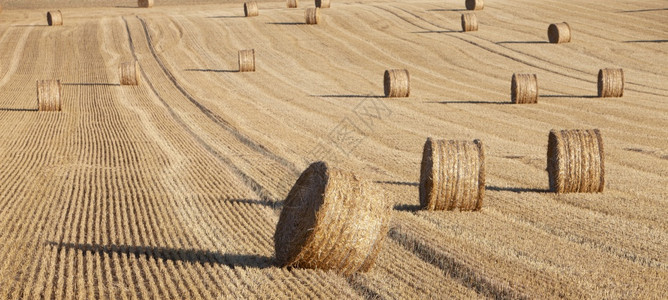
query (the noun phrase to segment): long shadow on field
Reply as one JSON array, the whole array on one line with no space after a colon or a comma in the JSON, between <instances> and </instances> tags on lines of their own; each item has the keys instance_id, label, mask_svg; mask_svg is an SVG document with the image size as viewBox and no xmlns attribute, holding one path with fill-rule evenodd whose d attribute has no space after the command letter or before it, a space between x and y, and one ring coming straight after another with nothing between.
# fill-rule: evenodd
<instances>
[{"instance_id":1,"label":"long shadow on field","mask_svg":"<svg viewBox=\"0 0 668 300\"><path fill-rule=\"evenodd\" d=\"M70 86L120 86L120 84L118 83L64 83L61 85Z\"/></svg>"},{"instance_id":2,"label":"long shadow on field","mask_svg":"<svg viewBox=\"0 0 668 300\"><path fill-rule=\"evenodd\" d=\"M542 193L547 193L551 191L549 189L531 188L524 188L508 187L490 186L486 186L487 191L488 190L495 191L509 191L517 193L527 192Z\"/></svg>"},{"instance_id":3,"label":"long shadow on field","mask_svg":"<svg viewBox=\"0 0 668 300\"><path fill-rule=\"evenodd\" d=\"M459 11L466 11L466 9L429 9L426 11L456 11L454 12Z\"/></svg>"},{"instance_id":4,"label":"long shadow on field","mask_svg":"<svg viewBox=\"0 0 668 300\"><path fill-rule=\"evenodd\" d=\"M415 212L421 210L420 205L402 204L397 204L394 206L394 210L400 211L411 212Z\"/></svg>"},{"instance_id":5,"label":"long shadow on field","mask_svg":"<svg viewBox=\"0 0 668 300\"><path fill-rule=\"evenodd\" d=\"M211 17L206 17L209 18L245 18L245 16L209 16Z\"/></svg>"},{"instance_id":6,"label":"long shadow on field","mask_svg":"<svg viewBox=\"0 0 668 300\"><path fill-rule=\"evenodd\" d=\"M627 41L624 41L624 43L664 43L668 42L668 40L631 40Z\"/></svg>"},{"instance_id":7,"label":"long shadow on field","mask_svg":"<svg viewBox=\"0 0 668 300\"><path fill-rule=\"evenodd\" d=\"M485 101L428 101L424 103L428 103L449 104L487 104L502 105L513 104L510 102L505 102Z\"/></svg>"},{"instance_id":8,"label":"long shadow on field","mask_svg":"<svg viewBox=\"0 0 668 300\"><path fill-rule=\"evenodd\" d=\"M459 30L436 30L434 31L422 31L410 32L413 33L459 33L463 31Z\"/></svg>"},{"instance_id":9,"label":"long shadow on field","mask_svg":"<svg viewBox=\"0 0 668 300\"><path fill-rule=\"evenodd\" d=\"M496 44L546 44L549 42L547 41L499 41L501 42L496 42Z\"/></svg>"},{"instance_id":10,"label":"long shadow on field","mask_svg":"<svg viewBox=\"0 0 668 300\"><path fill-rule=\"evenodd\" d=\"M34 111L38 111L38 109L36 108L0 108L0 111L4 111L21 112Z\"/></svg>"},{"instance_id":11,"label":"long shadow on field","mask_svg":"<svg viewBox=\"0 0 668 300\"><path fill-rule=\"evenodd\" d=\"M668 8L656 8L654 9L647 9L633 10L619 11L619 12L623 13L627 13L644 12L657 11L668 10Z\"/></svg>"},{"instance_id":12,"label":"long shadow on field","mask_svg":"<svg viewBox=\"0 0 668 300\"><path fill-rule=\"evenodd\" d=\"M230 202L233 203L239 203L255 205L259 205L269 207L273 209L275 209L283 206L283 201L268 201L252 199L225 199L224 201Z\"/></svg>"},{"instance_id":13,"label":"long shadow on field","mask_svg":"<svg viewBox=\"0 0 668 300\"><path fill-rule=\"evenodd\" d=\"M214 69L187 69L183 70L186 71L205 72L209 72L226 73L237 73L240 71L238 70L232 70Z\"/></svg>"},{"instance_id":14,"label":"long shadow on field","mask_svg":"<svg viewBox=\"0 0 668 300\"><path fill-rule=\"evenodd\" d=\"M91 253L106 254L134 255L139 258L143 256L161 260L180 261L203 264L217 264L226 265L232 268L236 267L255 268L266 268L274 266L274 262L272 257L250 254L243 254L223 253L216 251L211 251L195 249L181 249L158 247L145 246L115 245L81 244L67 243L47 242L47 244L63 249L73 249Z\"/></svg>"},{"instance_id":15,"label":"long shadow on field","mask_svg":"<svg viewBox=\"0 0 668 300\"><path fill-rule=\"evenodd\" d=\"M276 25L307 25L306 23L300 22L269 22L265 24Z\"/></svg>"},{"instance_id":16,"label":"long shadow on field","mask_svg":"<svg viewBox=\"0 0 668 300\"><path fill-rule=\"evenodd\" d=\"M539 97L546 98L598 98L598 96L596 95L539 95Z\"/></svg>"},{"instance_id":17,"label":"long shadow on field","mask_svg":"<svg viewBox=\"0 0 668 300\"><path fill-rule=\"evenodd\" d=\"M419 183L417 182L411 182L393 181L375 181L375 183L384 184L396 185L415 186L419 186Z\"/></svg>"},{"instance_id":18,"label":"long shadow on field","mask_svg":"<svg viewBox=\"0 0 668 300\"><path fill-rule=\"evenodd\" d=\"M385 96L375 95L364 95L344 94L331 94L329 95L309 95L312 97L332 98L385 98Z\"/></svg>"}]
</instances>

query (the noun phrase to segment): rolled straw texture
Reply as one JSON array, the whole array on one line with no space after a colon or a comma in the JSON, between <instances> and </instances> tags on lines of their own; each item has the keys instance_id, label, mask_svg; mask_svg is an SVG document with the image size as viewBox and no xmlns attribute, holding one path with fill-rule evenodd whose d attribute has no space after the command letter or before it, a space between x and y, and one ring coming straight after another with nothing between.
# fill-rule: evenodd
<instances>
[{"instance_id":1,"label":"rolled straw texture","mask_svg":"<svg viewBox=\"0 0 668 300\"><path fill-rule=\"evenodd\" d=\"M538 91L537 78L536 74L513 74L511 81L511 99L512 103L518 104L522 104L537 103L538 99Z\"/></svg>"},{"instance_id":2,"label":"rolled straw texture","mask_svg":"<svg viewBox=\"0 0 668 300\"><path fill-rule=\"evenodd\" d=\"M251 2L245 2L244 5L244 15L247 17L259 16L259 12L257 2L253 1Z\"/></svg>"},{"instance_id":3,"label":"rolled straw texture","mask_svg":"<svg viewBox=\"0 0 668 300\"><path fill-rule=\"evenodd\" d=\"M420 204L423 209L430 210L446 210L475 211L481 209L483 202L485 190L485 155L483 145L480 140L468 141L442 140L435 140L428 138L424 146L421 168L420 183L419 189L420 193Z\"/></svg>"},{"instance_id":4,"label":"rolled straw texture","mask_svg":"<svg viewBox=\"0 0 668 300\"><path fill-rule=\"evenodd\" d=\"M307 8L305 11L305 20L306 24L318 24L320 21L320 9L316 7L317 8Z\"/></svg>"},{"instance_id":5,"label":"rolled straw texture","mask_svg":"<svg viewBox=\"0 0 668 300\"><path fill-rule=\"evenodd\" d=\"M586 130L578 129L573 130L553 130L549 133L547 157L547 169L549 177L550 190L557 193L581 193L602 192L605 184L604 175L604 149L601 135L599 129L590 129Z\"/></svg>"},{"instance_id":6,"label":"rolled straw texture","mask_svg":"<svg viewBox=\"0 0 668 300\"><path fill-rule=\"evenodd\" d=\"M571 41L571 29L569 25L565 22L559 23L550 24L548 28L548 38L550 43L567 43Z\"/></svg>"},{"instance_id":7,"label":"rolled straw texture","mask_svg":"<svg viewBox=\"0 0 668 300\"><path fill-rule=\"evenodd\" d=\"M254 72L255 70L255 53L254 49L249 49L247 50L239 50L238 55L239 68L239 72Z\"/></svg>"},{"instance_id":8,"label":"rolled straw texture","mask_svg":"<svg viewBox=\"0 0 668 300\"><path fill-rule=\"evenodd\" d=\"M466 32L471 31L477 31L478 29L478 23L477 16L473 13L465 13L461 15L461 19L462 31Z\"/></svg>"},{"instance_id":9,"label":"rolled straw texture","mask_svg":"<svg viewBox=\"0 0 668 300\"><path fill-rule=\"evenodd\" d=\"M622 97L624 90L624 78L623 69L600 69L598 75L598 97Z\"/></svg>"},{"instance_id":10,"label":"rolled straw texture","mask_svg":"<svg viewBox=\"0 0 668 300\"><path fill-rule=\"evenodd\" d=\"M384 76L384 92L386 97L408 97L410 94L410 76L408 70L404 69L391 69L385 71Z\"/></svg>"},{"instance_id":11,"label":"rolled straw texture","mask_svg":"<svg viewBox=\"0 0 668 300\"><path fill-rule=\"evenodd\" d=\"M138 0L138 7L143 8L149 8L153 7L154 3L154 0Z\"/></svg>"},{"instance_id":12,"label":"rolled straw texture","mask_svg":"<svg viewBox=\"0 0 668 300\"><path fill-rule=\"evenodd\" d=\"M60 80L38 80L37 83L37 93L38 111L62 111L61 98L61 84Z\"/></svg>"},{"instance_id":13,"label":"rolled straw texture","mask_svg":"<svg viewBox=\"0 0 668 300\"><path fill-rule=\"evenodd\" d=\"M287 0L287 7L290 8L297 8L298 6L298 0Z\"/></svg>"},{"instance_id":14,"label":"rolled straw texture","mask_svg":"<svg viewBox=\"0 0 668 300\"><path fill-rule=\"evenodd\" d=\"M484 8L484 4L483 0L466 0L465 5L467 10L481 10Z\"/></svg>"},{"instance_id":15,"label":"rolled straw texture","mask_svg":"<svg viewBox=\"0 0 668 300\"><path fill-rule=\"evenodd\" d=\"M139 85L141 76L140 77L140 72L139 65L137 61L133 61L131 62L122 63L119 65L120 83L122 85Z\"/></svg>"},{"instance_id":16,"label":"rolled straw texture","mask_svg":"<svg viewBox=\"0 0 668 300\"><path fill-rule=\"evenodd\" d=\"M352 173L330 167L324 162L314 162L303 172L287 196L279 218L274 237L276 260L279 265L327 270L333 270L340 274L348 275L369 270L373 265L389 229L391 213L391 204L384 196L381 190L369 181L364 180Z\"/></svg>"},{"instance_id":17,"label":"rolled straw texture","mask_svg":"<svg viewBox=\"0 0 668 300\"><path fill-rule=\"evenodd\" d=\"M330 8L330 0L315 0L315 6L319 8Z\"/></svg>"},{"instance_id":18,"label":"rolled straw texture","mask_svg":"<svg viewBox=\"0 0 668 300\"><path fill-rule=\"evenodd\" d=\"M59 10L57 11L51 11L47 12L47 22L49 26L59 26L63 25L63 21L61 11Z\"/></svg>"}]
</instances>

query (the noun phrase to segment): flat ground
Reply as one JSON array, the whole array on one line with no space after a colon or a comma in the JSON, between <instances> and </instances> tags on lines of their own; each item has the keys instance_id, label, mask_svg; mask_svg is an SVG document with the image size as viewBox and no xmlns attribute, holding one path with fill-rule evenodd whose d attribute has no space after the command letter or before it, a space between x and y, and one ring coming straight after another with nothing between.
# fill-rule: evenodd
<instances>
[{"instance_id":1,"label":"flat ground","mask_svg":"<svg viewBox=\"0 0 668 300\"><path fill-rule=\"evenodd\" d=\"M304 26L303 7L313 7L313 2L301 1L299 9L287 9L283 2L261 2L259 18L243 18L241 3L180 5L175 1L149 9L138 9L133 1L89 1L86 5L108 6L76 8L78 1L8 1L0 21L0 298L303 298L426 298L668 298L668 6L664 0L637 1L521 0L491 1L478 13L480 31L459 33L463 1L332 1L332 8L323 11L323 24ZM371 177L394 203L392 228L373 271L348 278L324 271L277 268L273 262L273 235L282 200L302 170L315 159ZM481 212L418 212L419 167L423 143L427 137L484 141L487 154L487 195ZM601 194L554 194L547 192L546 153L548 131L552 129L597 128L602 130L606 154L606 191ZM537 73L541 97L536 105L509 105L510 76L514 73ZM57 113L36 112L35 81L41 79L63 80L63 112ZM596 99L596 78L599 68L623 67L627 83L623 98ZM404 67L411 72L412 96L400 99L382 99L383 70ZM119 86L118 64L135 59L140 62L143 82L139 87ZM573 42L559 45L546 43L547 24L564 21L572 25ZM258 72L237 73L237 50L255 48ZM64 27L47 27L43 7L63 7Z\"/></svg>"}]
</instances>

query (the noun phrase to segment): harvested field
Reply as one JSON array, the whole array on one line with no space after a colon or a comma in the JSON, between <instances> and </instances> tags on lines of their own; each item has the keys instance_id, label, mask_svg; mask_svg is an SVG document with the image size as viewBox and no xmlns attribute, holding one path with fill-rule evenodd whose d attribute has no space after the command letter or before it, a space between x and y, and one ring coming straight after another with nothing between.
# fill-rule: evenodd
<instances>
[{"instance_id":1,"label":"harvested field","mask_svg":"<svg viewBox=\"0 0 668 300\"><path fill-rule=\"evenodd\" d=\"M316 4L302 0L298 9L288 9L285 1L259 2L260 16L245 19L240 2L158 0L151 9L139 9L137 1L14 0L3 3L0 36L0 299L35 298L121 299L334 298L619 298L668 299L668 74L668 9L664 0L632 1L523 0L485 1L484 9L475 11L481 29L462 34L460 20L466 1L337 1L322 13L326 21L316 26L304 25L304 10ZM284 199L303 170L318 159L371 180L392 204L390 228L371 270L347 277L334 271L278 267L274 257L274 234ZM426 137L451 140L485 141L485 200L480 211L421 211L419 193L420 165ZM605 139L605 188L603 193L551 193L546 167L549 130L598 128ZM536 74L540 78L539 103L513 106L507 96L511 74ZM38 112L35 82L52 79L61 81L61 112ZM388 69L410 69L410 98L385 98L381 74ZM623 97L598 98L597 72L604 68L624 70ZM545 36L547 26L566 21L577 35L568 43L550 44ZM139 61L140 85L119 85L119 64ZM257 49L257 72L238 72L238 49ZM46 11L62 10L63 26L46 26Z\"/></svg>"}]
</instances>

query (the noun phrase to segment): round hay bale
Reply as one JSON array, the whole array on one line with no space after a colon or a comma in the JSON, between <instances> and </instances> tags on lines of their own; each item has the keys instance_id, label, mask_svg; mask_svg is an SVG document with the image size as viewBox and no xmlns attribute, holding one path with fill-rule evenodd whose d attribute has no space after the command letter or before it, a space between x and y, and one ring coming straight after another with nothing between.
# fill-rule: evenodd
<instances>
[{"instance_id":1,"label":"round hay bale","mask_svg":"<svg viewBox=\"0 0 668 300\"><path fill-rule=\"evenodd\" d=\"M245 17L249 17L258 16L259 14L259 12L257 2L253 1L251 2L245 2L244 5L244 13Z\"/></svg>"},{"instance_id":2,"label":"round hay bale","mask_svg":"<svg viewBox=\"0 0 668 300\"><path fill-rule=\"evenodd\" d=\"M298 0L287 0L287 7L290 8L297 8L298 6Z\"/></svg>"},{"instance_id":3,"label":"round hay bale","mask_svg":"<svg viewBox=\"0 0 668 300\"><path fill-rule=\"evenodd\" d=\"M598 75L598 97L622 97L624 90L624 78L623 69L600 69Z\"/></svg>"},{"instance_id":4,"label":"round hay bale","mask_svg":"<svg viewBox=\"0 0 668 300\"><path fill-rule=\"evenodd\" d=\"M38 80L37 83L37 93L38 111L62 111L61 102L61 84L60 80Z\"/></svg>"},{"instance_id":5,"label":"round hay bale","mask_svg":"<svg viewBox=\"0 0 668 300\"><path fill-rule=\"evenodd\" d=\"M410 76L408 70L404 69L391 69L385 71L384 76L384 92L386 97L409 97L410 93Z\"/></svg>"},{"instance_id":6,"label":"round hay bale","mask_svg":"<svg viewBox=\"0 0 668 300\"><path fill-rule=\"evenodd\" d=\"M548 28L548 38L550 43L567 43L571 41L571 29L569 25L565 22L559 23L550 24Z\"/></svg>"},{"instance_id":7,"label":"round hay bale","mask_svg":"<svg viewBox=\"0 0 668 300\"><path fill-rule=\"evenodd\" d=\"M153 7L154 3L154 0L138 0L138 7L143 8L149 8Z\"/></svg>"},{"instance_id":8,"label":"round hay bale","mask_svg":"<svg viewBox=\"0 0 668 300\"><path fill-rule=\"evenodd\" d=\"M122 85L139 85L140 81L140 70L139 65L137 61L122 63L119 65L120 83Z\"/></svg>"},{"instance_id":9,"label":"round hay bale","mask_svg":"<svg viewBox=\"0 0 668 300\"><path fill-rule=\"evenodd\" d=\"M537 103L538 99L538 91L537 78L536 74L513 74L511 81L511 99L512 103L517 104L522 104Z\"/></svg>"},{"instance_id":10,"label":"round hay bale","mask_svg":"<svg viewBox=\"0 0 668 300\"><path fill-rule=\"evenodd\" d=\"M60 10L56 11L51 11L47 12L47 22L49 26L62 26L63 22L62 15Z\"/></svg>"},{"instance_id":11,"label":"round hay bale","mask_svg":"<svg viewBox=\"0 0 668 300\"><path fill-rule=\"evenodd\" d=\"M465 5L467 10L481 10L484 8L484 4L483 0L466 0Z\"/></svg>"},{"instance_id":12,"label":"round hay bale","mask_svg":"<svg viewBox=\"0 0 668 300\"><path fill-rule=\"evenodd\" d=\"M0 14L2 11L2 5L0 5Z\"/></svg>"},{"instance_id":13,"label":"round hay bale","mask_svg":"<svg viewBox=\"0 0 668 300\"><path fill-rule=\"evenodd\" d=\"M319 8L330 8L330 0L315 0L315 6Z\"/></svg>"},{"instance_id":14,"label":"round hay bale","mask_svg":"<svg viewBox=\"0 0 668 300\"><path fill-rule=\"evenodd\" d=\"M478 29L478 23L477 16L473 13L465 13L461 15L461 19L462 31L466 32L469 31L477 31Z\"/></svg>"},{"instance_id":15,"label":"round hay bale","mask_svg":"<svg viewBox=\"0 0 668 300\"><path fill-rule=\"evenodd\" d=\"M324 162L314 162L302 173L287 196L277 225L274 237L276 261L281 266L331 270L344 275L367 271L372 267L389 229L391 214L391 203L386 200L382 191L370 181L362 179L353 173L330 167Z\"/></svg>"},{"instance_id":16,"label":"round hay bale","mask_svg":"<svg viewBox=\"0 0 668 300\"><path fill-rule=\"evenodd\" d=\"M604 149L601 135L599 129L590 129L588 130L576 129L574 130L551 130L548 137L547 168L549 178L550 190L559 193L567 193L602 192L604 188Z\"/></svg>"},{"instance_id":17,"label":"round hay bale","mask_svg":"<svg viewBox=\"0 0 668 300\"><path fill-rule=\"evenodd\" d=\"M317 8L307 8L305 12L305 20L306 24L316 24L320 23L320 9L316 7Z\"/></svg>"},{"instance_id":18,"label":"round hay bale","mask_svg":"<svg viewBox=\"0 0 668 300\"><path fill-rule=\"evenodd\" d=\"M445 210L476 211L481 209L485 191L485 155L483 145L480 140L468 141L444 140L435 140L428 138L424 146L421 168L419 191L420 191L420 206L427 210Z\"/></svg>"},{"instance_id":19,"label":"round hay bale","mask_svg":"<svg viewBox=\"0 0 668 300\"><path fill-rule=\"evenodd\" d=\"M239 72L254 72L255 70L255 53L254 49L250 49L246 50L239 50L238 54Z\"/></svg>"}]
</instances>

